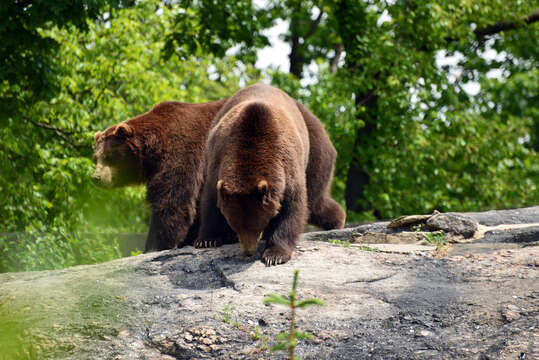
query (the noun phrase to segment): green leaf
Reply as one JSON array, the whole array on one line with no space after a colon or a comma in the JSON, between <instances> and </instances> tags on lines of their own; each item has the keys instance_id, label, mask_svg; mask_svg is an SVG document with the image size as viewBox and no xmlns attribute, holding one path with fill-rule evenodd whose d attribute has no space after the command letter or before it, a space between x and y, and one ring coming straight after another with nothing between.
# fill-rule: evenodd
<instances>
[{"instance_id":1,"label":"green leaf","mask_svg":"<svg viewBox=\"0 0 539 360\"><path fill-rule=\"evenodd\" d=\"M276 351L284 350L287 350L288 346L288 344L286 343L278 343L274 345L269 349L273 352Z\"/></svg>"},{"instance_id":2,"label":"green leaf","mask_svg":"<svg viewBox=\"0 0 539 360\"><path fill-rule=\"evenodd\" d=\"M314 299L310 299L302 301L296 305L296 307L301 308L305 308L311 305L315 305L322 306L324 305L324 302L318 299L312 298Z\"/></svg>"},{"instance_id":3,"label":"green leaf","mask_svg":"<svg viewBox=\"0 0 539 360\"><path fill-rule=\"evenodd\" d=\"M295 335L297 339L302 340L308 340L313 338L313 335L309 333L303 332L296 332Z\"/></svg>"},{"instance_id":4,"label":"green leaf","mask_svg":"<svg viewBox=\"0 0 539 360\"><path fill-rule=\"evenodd\" d=\"M286 306L290 306L290 300L280 295L276 294L269 294L263 300L265 304L273 303L277 304L281 304Z\"/></svg>"}]
</instances>

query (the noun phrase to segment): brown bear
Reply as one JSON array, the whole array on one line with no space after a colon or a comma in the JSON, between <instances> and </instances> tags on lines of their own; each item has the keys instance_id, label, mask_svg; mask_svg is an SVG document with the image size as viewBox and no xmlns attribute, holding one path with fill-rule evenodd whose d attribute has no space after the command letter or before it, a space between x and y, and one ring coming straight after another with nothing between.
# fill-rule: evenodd
<instances>
[{"instance_id":1,"label":"brown bear","mask_svg":"<svg viewBox=\"0 0 539 360\"><path fill-rule=\"evenodd\" d=\"M94 136L96 147L93 157L96 167L92 178L99 184L106 187L115 187L143 183L147 184L147 196L152 212L150 228L146 244L146 251L175 248L186 243L193 243L198 229L196 218L198 202L203 182L204 154L207 136L213 119L227 99L213 102L198 104L175 102L167 102L156 105L151 111L108 128L103 132L97 132Z\"/></svg>"},{"instance_id":2,"label":"brown bear","mask_svg":"<svg viewBox=\"0 0 539 360\"><path fill-rule=\"evenodd\" d=\"M262 256L267 266L289 261L298 237L307 220L323 228L342 228L345 217L344 210L328 195L336 153L319 120L303 106L278 89L264 84L257 84L241 90L227 101L217 115L209 135L206 153L206 179L202 195L201 210L201 229L195 247L220 246L229 226L237 233L242 250L250 256L255 252L260 234L266 242L266 248Z\"/></svg>"},{"instance_id":3,"label":"brown bear","mask_svg":"<svg viewBox=\"0 0 539 360\"><path fill-rule=\"evenodd\" d=\"M95 133L96 148L93 157L96 167L92 178L99 184L106 187L113 187L144 183L147 185L147 197L152 209L151 223L146 244L146 251L167 249L187 244L191 244L196 237L198 229L198 201L203 183L204 153L207 137L212 121L228 99L200 104L193 104L177 102L167 102L157 105L147 113L108 128L104 131ZM345 214L341 207L329 196L329 192L336 153L320 121L301 104L297 102L298 107L303 116L308 130L311 144L307 172L307 187L310 215L309 222L324 229L340 228L344 225ZM221 238L229 243L235 240L235 234L229 229L229 233Z\"/></svg>"}]
</instances>

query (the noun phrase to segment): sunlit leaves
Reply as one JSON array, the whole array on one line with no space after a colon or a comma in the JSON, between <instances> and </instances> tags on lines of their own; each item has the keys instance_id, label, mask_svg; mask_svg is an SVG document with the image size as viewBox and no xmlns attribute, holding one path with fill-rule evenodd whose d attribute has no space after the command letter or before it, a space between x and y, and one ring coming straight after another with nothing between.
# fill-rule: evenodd
<instances>
[{"instance_id":1,"label":"sunlit leaves","mask_svg":"<svg viewBox=\"0 0 539 360\"><path fill-rule=\"evenodd\" d=\"M251 66L240 65L234 57L218 60L212 58L179 60L175 56L165 62L161 52L174 10L164 6L158 1L143 1L130 9L113 10L98 21L89 23L87 32L80 31L76 27L40 29L40 33L60 44L48 60L53 62L57 71L54 75L60 89L49 98L36 98L18 109L18 115L7 118L7 126L0 128L0 214L0 232L29 232L28 236L0 242L0 271L51 268L108 260L119 255L114 235L120 232L144 232L148 230L149 214L144 187L107 190L97 188L89 181L94 167L90 159L94 132L147 111L159 102L169 100L200 102L222 98L259 75Z\"/></svg>"}]
</instances>

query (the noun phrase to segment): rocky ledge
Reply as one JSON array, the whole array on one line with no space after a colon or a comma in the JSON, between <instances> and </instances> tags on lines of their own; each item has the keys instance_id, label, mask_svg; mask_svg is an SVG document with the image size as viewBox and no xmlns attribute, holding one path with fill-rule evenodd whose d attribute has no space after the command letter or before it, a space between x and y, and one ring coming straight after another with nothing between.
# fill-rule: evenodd
<instances>
[{"instance_id":1,"label":"rocky ledge","mask_svg":"<svg viewBox=\"0 0 539 360\"><path fill-rule=\"evenodd\" d=\"M308 233L303 235L293 259L285 265L266 267L259 260L242 257L237 244L215 249L195 249L191 247L136 256L102 264L51 271L0 274L0 359L283 359L286 353L269 351L275 336L289 327L288 310L281 305L263 305L264 296L273 293L288 295L294 270L299 268L298 298L320 298L326 305L297 311L297 328L313 334L312 340L300 341L295 354L308 359L539 359L539 246L539 207L525 209L449 215L461 225L476 226L473 232L432 226L434 214L390 224L386 222L359 226L337 231Z\"/></svg>"}]
</instances>

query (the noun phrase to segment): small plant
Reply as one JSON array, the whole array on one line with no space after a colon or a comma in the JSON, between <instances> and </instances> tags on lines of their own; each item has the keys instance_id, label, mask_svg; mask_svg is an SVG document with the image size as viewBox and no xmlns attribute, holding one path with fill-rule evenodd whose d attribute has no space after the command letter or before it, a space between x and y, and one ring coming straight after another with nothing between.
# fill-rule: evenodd
<instances>
[{"instance_id":1,"label":"small plant","mask_svg":"<svg viewBox=\"0 0 539 360\"><path fill-rule=\"evenodd\" d=\"M436 245L436 251L438 252L442 251L443 247L445 246L447 241L443 232L439 233L425 233L425 240L430 244Z\"/></svg>"},{"instance_id":2,"label":"small plant","mask_svg":"<svg viewBox=\"0 0 539 360\"><path fill-rule=\"evenodd\" d=\"M263 335L259 327L257 326L255 326L252 331L251 336L252 340L256 341L261 339L262 335Z\"/></svg>"},{"instance_id":3,"label":"small plant","mask_svg":"<svg viewBox=\"0 0 539 360\"><path fill-rule=\"evenodd\" d=\"M358 248L363 251L375 252L379 252L380 250L378 248L374 248L364 245L362 245Z\"/></svg>"},{"instance_id":4,"label":"small plant","mask_svg":"<svg viewBox=\"0 0 539 360\"><path fill-rule=\"evenodd\" d=\"M328 242L333 244L340 245L346 247L350 247L350 242L348 241L344 241L336 239L329 239Z\"/></svg>"},{"instance_id":5,"label":"small plant","mask_svg":"<svg viewBox=\"0 0 539 360\"><path fill-rule=\"evenodd\" d=\"M225 305L222 310L221 315L222 313L222 321L228 324L231 324L232 322L232 313L234 309L234 307L230 305Z\"/></svg>"},{"instance_id":6,"label":"small plant","mask_svg":"<svg viewBox=\"0 0 539 360\"><path fill-rule=\"evenodd\" d=\"M221 311L221 321L231 326L232 326L248 335L253 341L262 341L263 345L258 348L257 351L260 352L268 350L268 344L269 340L268 336L263 333L260 328L256 325L251 329L247 326L245 326L238 320L236 316L232 316L235 309L234 306L227 304L229 305L225 305ZM218 317L217 314L213 314L213 319L217 321Z\"/></svg>"},{"instance_id":7,"label":"small plant","mask_svg":"<svg viewBox=\"0 0 539 360\"><path fill-rule=\"evenodd\" d=\"M297 291L297 285L299 270L295 270L294 275L292 289L288 297L286 297L276 294L269 294L264 299L264 304L271 304L269 303L280 304L289 307L290 311L290 322L289 331L279 333L275 338L277 344L271 347L271 351L288 350L288 359L293 360L300 359L294 356L294 352L299 340L312 338L312 334L297 331L295 325L296 309L300 308L303 309L313 305L323 305L322 301L314 298L298 302L296 297Z\"/></svg>"},{"instance_id":8,"label":"small plant","mask_svg":"<svg viewBox=\"0 0 539 360\"><path fill-rule=\"evenodd\" d=\"M445 233L432 233L428 232L430 233L425 233L425 238L428 243L439 245L445 245L446 243Z\"/></svg>"}]
</instances>

